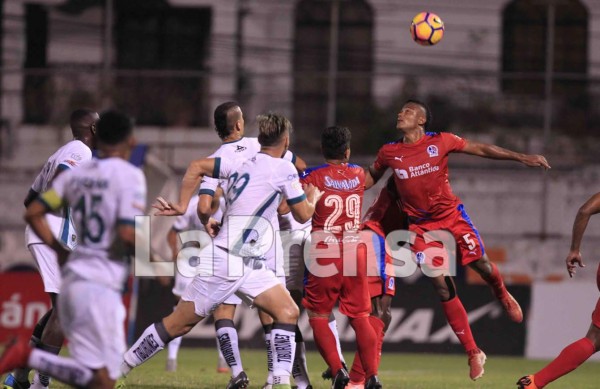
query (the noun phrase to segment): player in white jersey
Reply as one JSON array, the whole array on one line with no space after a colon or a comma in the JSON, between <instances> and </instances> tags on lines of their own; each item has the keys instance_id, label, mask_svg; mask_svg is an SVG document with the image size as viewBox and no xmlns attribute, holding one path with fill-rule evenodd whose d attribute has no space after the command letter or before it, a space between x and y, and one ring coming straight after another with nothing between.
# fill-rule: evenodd
<instances>
[{"instance_id":1,"label":"player in white jersey","mask_svg":"<svg viewBox=\"0 0 600 389\"><path fill-rule=\"evenodd\" d=\"M196 247L202 248L210 243L210 237L205 241L199 233L200 231L205 232L205 228L200 222L197 211L199 196L194 196L190 202L185 214L177 217L172 227L167 234L167 241L172 253L172 260L177 261L178 265L175 275L174 285L172 291L179 301L186 288L191 282L194 277L187 274L182 274L186 271L179 268L178 254L180 253L180 247L185 247L189 245ZM177 367L177 357L181 342L181 336L172 340L168 345L167 349L168 353L166 367L166 371L176 371ZM212 206L214 210L214 217L220 221L222 214L219 205L220 201L224 201L221 195L217 195L214 199ZM227 362L223 356L219 347L216 348L219 354L219 361L217 371L225 373L229 371ZM183 260L187 260L188 264L183 265L192 266L189 262L196 258L184 256ZM216 193L222 193L219 188ZM185 237L179 235L181 233L185 234ZM194 236L187 236L188 233Z\"/></svg>"},{"instance_id":2,"label":"player in white jersey","mask_svg":"<svg viewBox=\"0 0 600 389\"><path fill-rule=\"evenodd\" d=\"M186 290L175 311L159 322L149 326L124 356L124 373L141 364L158 352L173 338L189 332L193 326L207 316L230 296L234 294L266 312L275 319L272 334L273 340L274 388L290 388L290 377L295 346L294 338L298 314L298 307L273 272L265 267L265 256L273 244L274 233L272 225L276 225L277 209L281 198L285 197L296 219L304 223L314 212L314 205L321 193L310 185L303 191L296 171L291 162L281 159L288 147L291 124L282 116L270 114L259 118L259 140L262 146L261 152L249 160L205 159L192 162L184 176L179 204L173 205L160 199L157 207L162 215L180 215L185 210L203 175L212 173L213 177L228 178L231 184L226 194L227 208L222 227L213 244L201 252L198 273ZM246 201L239 201L242 192Z\"/></svg>"},{"instance_id":3,"label":"player in white jersey","mask_svg":"<svg viewBox=\"0 0 600 389\"><path fill-rule=\"evenodd\" d=\"M224 159L246 159L254 156L260 151L261 146L257 138L245 137L245 122L242 110L236 102L229 101L218 105L214 112L214 123L216 132L222 141L222 145L209 158L220 157ZM226 360L231 369L232 377L230 384L231 389L238 387L243 384L246 379L238 346L238 335L233 321L236 306L242 301L234 294L213 312L217 337L217 341L221 348L221 353L229 356ZM219 186L226 192L228 188L228 181L205 177L202 182L199 193L200 199L198 206L198 214L203 224L207 226L211 217L220 222L220 218L215 217L211 206L215 192ZM269 316L259 311L259 315L265 334L265 342L268 352L267 364L269 373L266 386L272 384L272 355L270 351L270 333L273 321ZM294 376L300 389L307 389L310 385L310 381L304 364L305 356L301 353L299 367L294 369ZM284 260L275 262L275 255L271 255L266 265L269 269L273 270L285 285ZM288 150L282 158L293 162L298 171L303 171L306 167L305 162ZM301 339L301 334L297 331L297 339ZM225 208L221 206L221 211L225 213ZM304 348L296 348L301 352ZM283 258L279 254L278 258Z\"/></svg>"},{"instance_id":4,"label":"player in white jersey","mask_svg":"<svg viewBox=\"0 0 600 389\"><path fill-rule=\"evenodd\" d=\"M53 179L63 172L91 159L92 155L91 150L94 140L95 124L98 119L98 113L88 109L78 109L71 113L70 123L73 139L57 150L47 161L33 183L24 201L26 207L42 193L49 189ZM64 341L55 308L57 296L61 282L60 271L55 252L49 247L27 226L25 232L26 245L33 256L36 262L44 284L44 291L49 294L52 307L37 323L31 338L31 346L54 353L58 354ZM70 210L66 208L59 212L53 212L46 215L47 222L55 236L70 249L75 248L77 237L69 214ZM29 380L29 369L17 369L13 375L8 375L3 384L3 389L25 389L30 387ZM32 388L41 389L49 386L49 377L35 373Z\"/></svg>"},{"instance_id":5,"label":"player in white jersey","mask_svg":"<svg viewBox=\"0 0 600 389\"><path fill-rule=\"evenodd\" d=\"M63 173L54 180L50 189L29 205L25 216L27 221L43 242L55 250L62 268L63 279L57 304L61 326L68 340L69 358L61 357L39 349L32 349L23 341L17 341L7 348L0 360L0 373L14 367L29 366L76 387L112 388L120 374L120 366L125 346L124 322L125 310L121 296L128 274L128 258L133 253L135 241L134 218L144 214L146 199L146 182L143 172L127 161L133 143L131 119L115 111L102 114L97 124L97 138L101 159L89 161L76 169ZM71 253L53 234L45 218L45 214L65 207L71 207L76 228L79 233L79 243Z\"/></svg>"}]
</instances>

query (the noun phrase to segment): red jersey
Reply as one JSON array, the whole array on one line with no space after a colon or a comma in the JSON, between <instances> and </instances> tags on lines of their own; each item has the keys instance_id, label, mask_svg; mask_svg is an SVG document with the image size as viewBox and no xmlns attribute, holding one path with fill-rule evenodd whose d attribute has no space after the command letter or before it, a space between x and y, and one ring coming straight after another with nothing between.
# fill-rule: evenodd
<instances>
[{"instance_id":1,"label":"red jersey","mask_svg":"<svg viewBox=\"0 0 600 389\"><path fill-rule=\"evenodd\" d=\"M453 134L447 133L427 133L418 142L411 144L405 144L400 141L384 145L379 151L374 165L377 170L383 170L389 167L394 171L394 179L397 191L404 210L410 218L412 223L419 223L434 220L444 219L455 211L460 202L459 198L453 193L449 183L448 169L447 165L449 153L462 150L466 145L465 140Z\"/></svg>"},{"instance_id":2,"label":"red jersey","mask_svg":"<svg viewBox=\"0 0 600 389\"><path fill-rule=\"evenodd\" d=\"M312 220L312 231L323 230L339 235L346 231L355 231L359 229L362 203L365 187L365 174L362 167L352 164L326 164L313 168L307 169L301 176L301 181L306 184L312 184L319 189L324 192L317 204Z\"/></svg>"}]
</instances>

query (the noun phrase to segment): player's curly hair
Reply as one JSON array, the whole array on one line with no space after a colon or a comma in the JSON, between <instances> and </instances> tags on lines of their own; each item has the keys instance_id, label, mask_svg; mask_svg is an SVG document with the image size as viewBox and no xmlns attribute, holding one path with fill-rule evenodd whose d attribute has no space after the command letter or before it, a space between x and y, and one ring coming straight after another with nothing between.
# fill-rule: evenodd
<instances>
[{"instance_id":1,"label":"player's curly hair","mask_svg":"<svg viewBox=\"0 0 600 389\"><path fill-rule=\"evenodd\" d=\"M222 139L224 139L232 133L234 129L236 123L240 118L234 110L235 108L239 108L239 104L233 101L229 101L223 103L216 107L214 114L214 121L215 129L218 135Z\"/></svg>"},{"instance_id":2,"label":"player's curly hair","mask_svg":"<svg viewBox=\"0 0 600 389\"><path fill-rule=\"evenodd\" d=\"M332 126L325 129L321 136L321 146L323 155L325 159L344 159L346 150L350 149L351 137L351 133L349 129L345 127Z\"/></svg>"},{"instance_id":3,"label":"player's curly hair","mask_svg":"<svg viewBox=\"0 0 600 389\"><path fill-rule=\"evenodd\" d=\"M258 140L261 146L274 146L281 140L282 136L286 131L291 134L293 130L291 122L283 115L275 113L269 113L267 114L257 116L258 130L259 128Z\"/></svg>"},{"instance_id":4,"label":"player's curly hair","mask_svg":"<svg viewBox=\"0 0 600 389\"><path fill-rule=\"evenodd\" d=\"M433 117L430 109L428 105L424 102L419 100L414 99L410 99L405 102L405 105L409 103L415 104L418 105L424 109L426 116L426 121L423 127L426 132L429 132L431 129L431 125L433 121Z\"/></svg>"}]
</instances>

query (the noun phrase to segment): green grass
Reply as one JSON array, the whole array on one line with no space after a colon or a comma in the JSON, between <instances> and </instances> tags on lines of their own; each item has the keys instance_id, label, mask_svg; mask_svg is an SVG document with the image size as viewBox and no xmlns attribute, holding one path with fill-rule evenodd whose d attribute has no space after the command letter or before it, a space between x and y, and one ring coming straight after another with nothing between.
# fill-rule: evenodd
<instances>
[{"instance_id":1,"label":"green grass","mask_svg":"<svg viewBox=\"0 0 600 389\"><path fill-rule=\"evenodd\" d=\"M486 373L479 381L473 382L469 379L466 357L461 355L421 354L389 354L383 355L380 371L380 377L385 388L433 389L494 388L516 388L515 383L523 374L534 372L545 365L545 361L530 361L520 358L490 356L486 364ZM164 350L145 364L132 371L126 380L127 389L142 388L225 388L229 378L228 374L220 374L216 372L216 349L204 349L182 348L178 359L178 372L168 373L164 371L166 355ZM569 375L548 386L564 389L595 389L599 387L600 375L598 363L588 362ZM266 377L266 358L264 352L253 350L241 350L245 369L251 381L250 388L260 388ZM308 365L314 389L330 387L321 379L320 375L326 366L316 351L308 354ZM51 386L56 389L65 387L59 384ZM348 360L352 360L352 356L348 355Z\"/></svg>"}]
</instances>

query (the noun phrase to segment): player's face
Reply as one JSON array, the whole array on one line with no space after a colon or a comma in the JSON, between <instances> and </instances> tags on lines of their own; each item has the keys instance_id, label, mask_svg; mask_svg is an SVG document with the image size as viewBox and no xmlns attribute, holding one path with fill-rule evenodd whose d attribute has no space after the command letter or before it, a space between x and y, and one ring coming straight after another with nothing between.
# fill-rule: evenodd
<instances>
[{"instance_id":1,"label":"player's face","mask_svg":"<svg viewBox=\"0 0 600 389\"><path fill-rule=\"evenodd\" d=\"M404 105L400 111L397 116L397 121L396 128L399 130L406 131L411 130L423 125L426 119L425 114L421 106L413 103L409 103Z\"/></svg>"}]
</instances>

